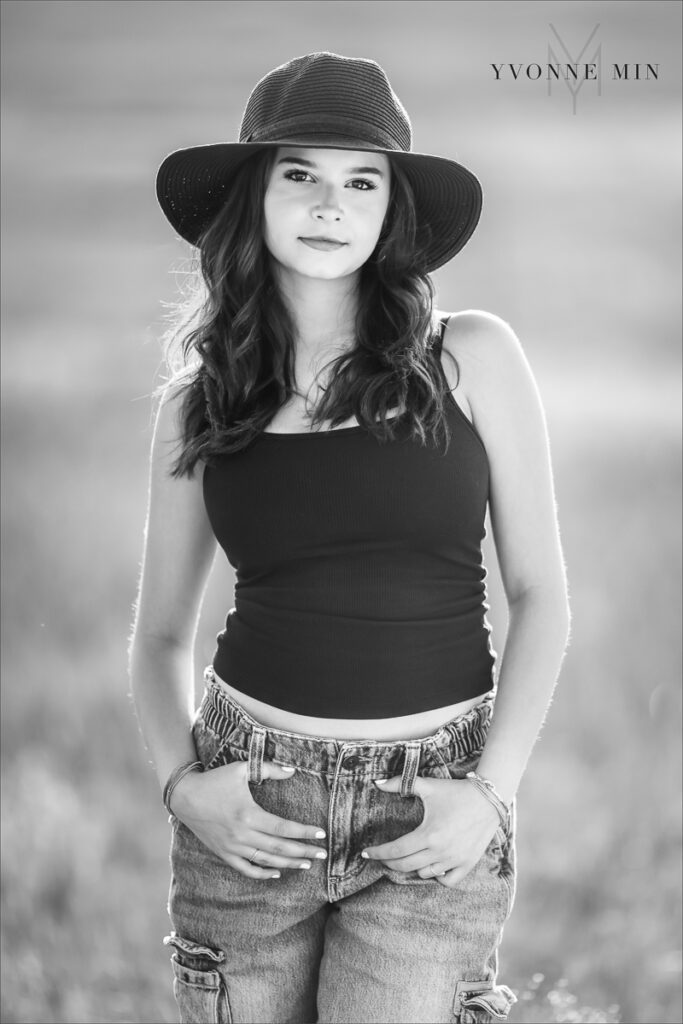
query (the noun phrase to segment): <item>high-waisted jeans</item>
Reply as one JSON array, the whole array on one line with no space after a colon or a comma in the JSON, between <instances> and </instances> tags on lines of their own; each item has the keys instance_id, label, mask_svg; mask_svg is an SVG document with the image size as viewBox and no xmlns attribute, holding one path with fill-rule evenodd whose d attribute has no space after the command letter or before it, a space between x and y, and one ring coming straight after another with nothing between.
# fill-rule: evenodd
<instances>
[{"instance_id":1,"label":"high-waisted jeans","mask_svg":"<svg viewBox=\"0 0 683 1024\"><path fill-rule=\"evenodd\" d=\"M498 829L482 858L458 885L449 889L437 880L391 870L378 861L361 859L363 848L393 840L417 827L424 816L422 801L414 793L415 777L460 778L477 766L492 713L491 697L424 739L404 741L344 741L285 732L261 725L233 700L209 667L205 673L206 689L192 728L198 755L207 770L238 760L248 763L250 791L256 803L273 814L302 823L326 827L327 861L313 860L311 870L283 870L279 880L248 879L216 856L172 815L170 914L173 931L166 941L173 949L174 990L183 1024L258 1024L262 1022L374 1024L378 1022L477 1022L505 1020L515 996L506 985L497 984L497 950L515 893L514 815L509 830ZM297 767L293 777L281 780L262 779L263 758ZM401 774L402 792L382 793L371 781Z\"/></svg>"}]
</instances>

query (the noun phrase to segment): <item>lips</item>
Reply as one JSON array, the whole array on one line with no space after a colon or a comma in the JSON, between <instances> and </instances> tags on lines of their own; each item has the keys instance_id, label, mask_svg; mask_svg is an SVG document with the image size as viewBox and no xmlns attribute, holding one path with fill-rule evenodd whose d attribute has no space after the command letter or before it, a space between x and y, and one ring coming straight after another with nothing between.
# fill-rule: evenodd
<instances>
[{"instance_id":1,"label":"lips","mask_svg":"<svg viewBox=\"0 0 683 1024\"><path fill-rule=\"evenodd\" d=\"M309 247L319 251L334 251L344 247L347 243L330 238L314 237L300 237L300 241Z\"/></svg>"}]
</instances>

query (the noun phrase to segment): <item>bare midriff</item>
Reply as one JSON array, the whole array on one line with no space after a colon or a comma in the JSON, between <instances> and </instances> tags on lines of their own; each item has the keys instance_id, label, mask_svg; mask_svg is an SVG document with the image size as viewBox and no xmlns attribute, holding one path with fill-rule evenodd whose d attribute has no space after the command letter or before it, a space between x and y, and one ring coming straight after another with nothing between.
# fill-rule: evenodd
<instances>
[{"instance_id":1,"label":"bare midriff","mask_svg":"<svg viewBox=\"0 0 683 1024\"><path fill-rule=\"evenodd\" d=\"M239 691L216 675L216 681L251 717L264 726L284 731L319 737L327 737L344 741L367 740L391 741L423 738L432 734L445 724L484 701L486 694L464 701L412 715L386 718L360 719L343 719L310 717L290 712L257 700Z\"/></svg>"}]
</instances>

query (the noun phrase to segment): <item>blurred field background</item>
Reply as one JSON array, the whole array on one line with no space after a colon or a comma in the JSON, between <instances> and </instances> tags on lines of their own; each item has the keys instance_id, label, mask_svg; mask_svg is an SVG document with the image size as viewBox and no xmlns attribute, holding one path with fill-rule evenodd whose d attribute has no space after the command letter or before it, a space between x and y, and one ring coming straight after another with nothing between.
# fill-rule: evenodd
<instances>
[{"instance_id":1,"label":"blurred field background","mask_svg":"<svg viewBox=\"0 0 683 1024\"><path fill-rule=\"evenodd\" d=\"M267 70L298 54L323 49L380 60L413 118L416 150L458 157L478 173L486 191L481 227L462 254L437 276L441 309L488 309L509 321L523 341L545 399L573 608L573 638L553 707L519 794L519 896L502 946L500 978L519 992L512 1021L587 1020L680 1022L680 291L680 4L663 2L359 2L10 2L2 3L3 119L3 530L2 847L3 1022L168 1022L176 1020L165 947L168 826L127 695L126 650L141 554L151 422L150 390L161 380L162 301L172 301L190 250L175 238L155 205L155 169L166 153L181 146L234 139L249 90ZM576 56L597 24L603 62L659 62L659 81L585 84L574 112L567 86L493 80L490 63L547 63L552 24ZM197 646L198 681L232 599L230 572L217 564L208 590ZM493 553L489 551L495 647L502 649L506 619Z\"/></svg>"}]
</instances>

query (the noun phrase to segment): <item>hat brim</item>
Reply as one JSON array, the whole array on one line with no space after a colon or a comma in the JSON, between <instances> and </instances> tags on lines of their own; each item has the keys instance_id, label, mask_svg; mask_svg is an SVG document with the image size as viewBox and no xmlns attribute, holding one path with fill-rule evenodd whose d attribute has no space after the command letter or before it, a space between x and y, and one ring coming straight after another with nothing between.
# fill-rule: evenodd
<instances>
[{"instance_id":1,"label":"hat brim","mask_svg":"<svg viewBox=\"0 0 683 1024\"><path fill-rule=\"evenodd\" d=\"M177 233L192 245L197 245L202 234L218 213L226 200L232 176L241 164L255 153L274 146L308 147L380 152L399 165L408 178L414 193L418 226L422 234L426 272L432 272L445 264L460 251L471 237L480 219L483 197L481 184L474 174L462 165L448 158L426 154L382 149L351 138L343 144L339 138L317 135L308 139L280 140L276 142L220 143L182 149L168 155L159 168L156 181L156 194L163 212Z\"/></svg>"}]
</instances>

